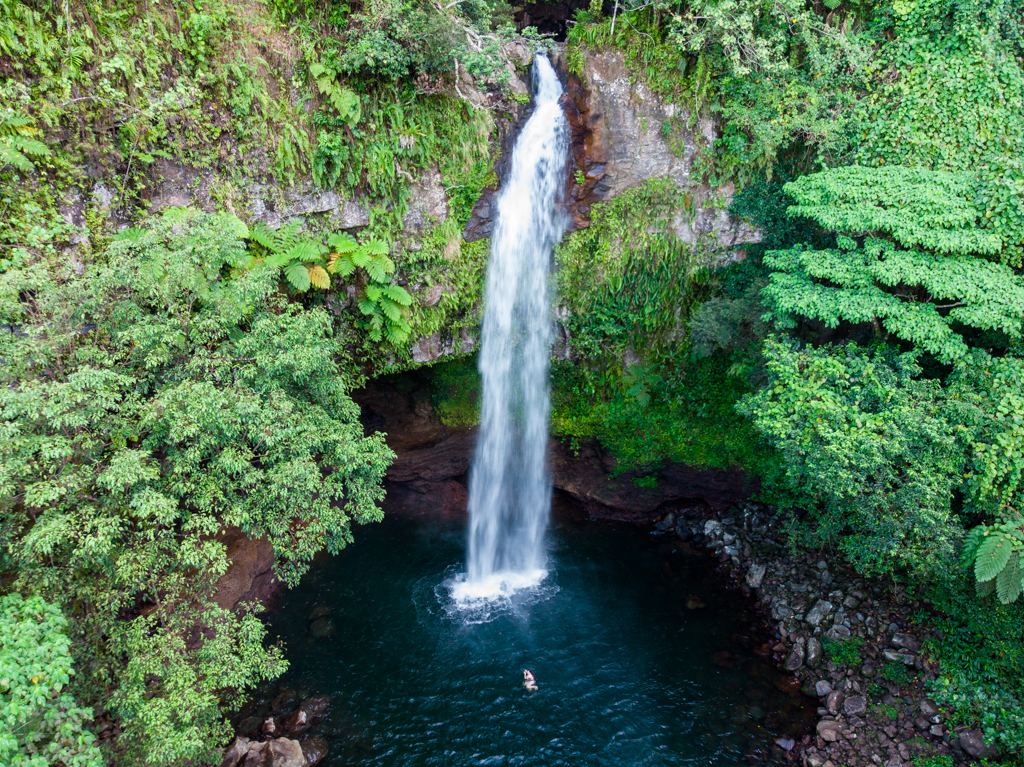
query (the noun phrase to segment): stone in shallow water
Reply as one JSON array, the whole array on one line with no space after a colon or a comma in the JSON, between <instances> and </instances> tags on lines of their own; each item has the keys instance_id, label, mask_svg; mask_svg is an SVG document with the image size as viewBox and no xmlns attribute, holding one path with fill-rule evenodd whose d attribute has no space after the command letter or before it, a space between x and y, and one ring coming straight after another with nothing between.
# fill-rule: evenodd
<instances>
[{"instance_id":1,"label":"stone in shallow water","mask_svg":"<svg viewBox=\"0 0 1024 767\"><path fill-rule=\"evenodd\" d=\"M660 531L667 531L673 528L675 524L676 518L674 512L669 512L664 518L655 524L655 528Z\"/></svg>"},{"instance_id":2,"label":"stone in shallow water","mask_svg":"<svg viewBox=\"0 0 1024 767\"><path fill-rule=\"evenodd\" d=\"M321 605L314 608L314 609L310 614L308 620L313 621L327 616L332 613L332 607L328 605Z\"/></svg>"},{"instance_id":3,"label":"stone in shallow water","mask_svg":"<svg viewBox=\"0 0 1024 767\"><path fill-rule=\"evenodd\" d=\"M686 609L691 610L704 609L706 606L702 599L698 596L690 596L686 602Z\"/></svg>"},{"instance_id":4,"label":"stone in shallow water","mask_svg":"<svg viewBox=\"0 0 1024 767\"><path fill-rule=\"evenodd\" d=\"M283 738L278 738L268 743L269 761L268 767L305 767L305 759L300 744L294 740Z\"/></svg>"}]
</instances>

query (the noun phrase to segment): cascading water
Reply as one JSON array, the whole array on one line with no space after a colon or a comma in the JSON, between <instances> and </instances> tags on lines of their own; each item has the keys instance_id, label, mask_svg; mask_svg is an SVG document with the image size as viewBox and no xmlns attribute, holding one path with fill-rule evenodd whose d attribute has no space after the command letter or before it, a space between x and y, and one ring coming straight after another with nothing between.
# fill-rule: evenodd
<instances>
[{"instance_id":1,"label":"cascading water","mask_svg":"<svg viewBox=\"0 0 1024 767\"><path fill-rule=\"evenodd\" d=\"M498 212L489 262L480 361L483 391L480 434L469 482L470 533L467 577L456 586L454 596L461 601L492 600L539 581L545 577L543 543L550 507L550 481L545 464L549 409L548 370L551 336L551 320L547 286L551 254L564 229L565 219L558 209L558 196L563 187L569 128L559 102L563 89L548 59L540 53L534 59L535 110L524 127L514 147L510 172L498 199Z\"/></svg>"}]
</instances>

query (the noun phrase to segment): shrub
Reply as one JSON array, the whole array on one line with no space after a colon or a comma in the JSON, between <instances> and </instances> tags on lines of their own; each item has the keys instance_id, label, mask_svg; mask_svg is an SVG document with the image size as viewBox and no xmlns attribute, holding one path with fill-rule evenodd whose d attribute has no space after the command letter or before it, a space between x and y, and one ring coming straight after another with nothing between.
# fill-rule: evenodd
<instances>
[{"instance_id":1,"label":"shrub","mask_svg":"<svg viewBox=\"0 0 1024 767\"><path fill-rule=\"evenodd\" d=\"M66 620L58 608L39 597L24 598L17 593L0 597L0 764L16 767L43 767L47 765L64 765L68 767L101 767L104 763L93 734L85 728L83 722L92 719L92 711L79 705L64 689L73 674Z\"/></svg>"}]
</instances>

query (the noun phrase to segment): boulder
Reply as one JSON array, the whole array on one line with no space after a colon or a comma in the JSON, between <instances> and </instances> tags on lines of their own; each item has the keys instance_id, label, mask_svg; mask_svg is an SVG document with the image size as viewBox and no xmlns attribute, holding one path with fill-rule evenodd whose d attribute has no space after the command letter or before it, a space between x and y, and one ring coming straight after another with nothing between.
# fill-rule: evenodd
<instances>
[{"instance_id":1,"label":"boulder","mask_svg":"<svg viewBox=\"0 0 1024 767\"><path fill-rule=\"evenodd\" d=\"M825 697L831 693L833 689L831 683L827 680L820 680L815 683L815 693L820 697Z\"/></svg>"},{"instance_id":2,"label":"boulder","mask_svg":"<svg viewBox=\"0 0 1024 767\"><path fill-rule=\"evenodd\" d=\"M305 757L298 741L285 738L278 738L267 743L268 757L266 767L305 767Z\"/></svg>"},{"instance_id":3,"label":"boulder","mask_svg":"<svg viewBox=\"0 0 1024 767\"><path fill-rule=\"evenodd\" d=\"M767 569L766 566L754 563L750 567L746 575L746 582L747 586L753 589L760 588L766 574Z\"/></svg>"},{"instance_id":4,"label":"boulder","mask_svg":"<svg viewBox=\"0 0 1024 767\"><path fill-rule=\"evenodd\" d=\"M299 742L305 759L305 767L314 767L322 761L329 753L329 745L325 739L317 737L312 737Z\"/></svg>"},{"instance_id":5,"label":"boulder","mask_svg":"<svg viewBox=\"0 0 1024 767\"><path fill-rule=\"evenodd\" d=\"M232 526L217 536L217 540L225 546L229 565L226 571L216 582L214 600L223 609L235 609L240 603L254 601L266 604L284 587L273 572L275 558L273 547L268 538L251 539L239 528Z\"/></svg>"},{"instance_id":6,"label":"boulder","mask_svg":"<svg viewBox=\"0 0 1024 767\"><path fill-rule=\"evenodd\" d=\"M835 742L840 739L841 727L838 722L831 720L822 720L818 722L816 729L818 736L827 742Z\"/></svg>"},{"instance_id":7,"label":"boulder","mask_svg":"<svg viewBox=\"0 0 1024 767\"><path fill-rule=\"evenodd\" d=\"M983 735L979 730L967 729L960 732L958 740L960 746L966 753L978 759L981 759L992 755L993 751L985 742Z\"/></svg>"},{"instance_id":8,"label":"boulder","mask_svg":"<svg viewBox=\"0 0 1024 767\"><path fill-rule=\"evenodd\" d=\"M916 660L915 656L907 652L898 652L891 649L887 649L883 651L884 657L890 661L900 662L908 666L913 666Z\"/></svg>"},{"instance_id":9,"label":"boulder","mask_svg":"<svg viewBox=\"0 0 1024 767\"><path fill-rule=\"evenodd\" d=\"M237 767L244 759L249 750L251 742L249 738L241 737L237 737L225 753L220 767Z\"/></svg>"},{"instance_id":10,"label":"boulder","mask_svg":"<svg viewBox=\"0 0 1024 767\"><path fill-rule=\"evenodd\" d=\"M806 662L809 667L816 668L820 666L823 658L823 648L820 640L815 637L811 637L807 639L806 656Z\"/></svg>"},{"instance_id":11,"label":"boulder","mask_svg":"<svg viewBox=\"0 0 1024 767\"><path fill-rule=\"evenodd\" d=\"M843 693L838 690L834 690L828 694L826 701L826 708L830 714L834 715L838 714L843 701Z\"/></svg>"},{"instance_id":12,"label":"boulder","mask_svg":"<svg viewBox=\"0 0 1024 767\"><path fill-rule=\"evenodd\" d=\"M832 611L834 607L832 603L823 599L819 599L805 617L806 622L817 628L821 623Z\"/></svg>"},{"instance_id":13,"label":"boulder","mask_svg":"<svg viewBox=\"0 0 1024 767\"><path fill-rule=\"evenodd\" d=\"M827 638L833 641L845 641L851 637L851 630L847 627L840 625L835 625L826 634Z\"/></svg>"},{"instance_id":14,"label":"boulder","mask_svg":"<svg viewBox=\"0 0 1024 767\"><path fill-rule=\"evenodd\" d=\"M805 654L804 646L798 642L792 648L784 664L785 671L795 671L803 665Z\"/></svg>"},{"instance_id":15,"label":"boulder","mask_svg":"<svg viewBox=\"0 0 1024 767\"><path fill-rule=\"evenodd\" d=\"M843 707L844 713L850 716L863 716L867 710L867 700L865 696L859 695L848 697L844 702Z\"/></svg>"},{"instance_id":16,"label":"boulder","mask_svg":"<svg viewBox=\"0 0 1024 767\"><path fill-rule=\"evenodd\" d=\"M907 650L913 653L918 653L921 649L921 644L919 640L911 634L903 633L895 633L892 639L892 643L894 647Z\"/></svg>"}]
</instances>

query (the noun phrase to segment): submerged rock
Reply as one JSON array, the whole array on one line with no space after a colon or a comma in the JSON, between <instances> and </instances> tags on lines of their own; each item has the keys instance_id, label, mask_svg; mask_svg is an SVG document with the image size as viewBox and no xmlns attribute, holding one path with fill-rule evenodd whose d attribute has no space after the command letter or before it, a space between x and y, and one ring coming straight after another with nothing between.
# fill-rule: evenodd
<instances>
[{"instance_id":1,"label":"submerged rock","mask_svg":"<svg viewBox=\"0 0 1024 767\"><path fill-rule=\"evenodd\" d=\"M313 638L318 639L326 638L332 636L335 632L335 626L333 622L326 618L320 618L311 623L310 628L310 633Z\"/></svg>"}]
</instances>

